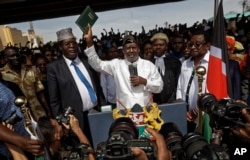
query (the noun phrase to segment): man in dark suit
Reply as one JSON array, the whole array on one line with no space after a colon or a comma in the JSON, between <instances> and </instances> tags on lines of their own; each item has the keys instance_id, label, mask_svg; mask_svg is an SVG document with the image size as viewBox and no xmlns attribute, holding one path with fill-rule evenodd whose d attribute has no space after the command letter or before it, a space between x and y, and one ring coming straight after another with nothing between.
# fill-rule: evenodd
<instances>
[{"instance_id":1,"label":"man in dark suit","mask_svg":"<svg viewBox=\"0 0 250 160\"><path fill-rule=\"evenodd\" d=\"M72 28L67 28L61 30L57 32L57 36L60 50L61 50L62 56L58 59L50 63L47 67L47 77L49 96L51 109L54 117L61 113L66 108L70 106L74 109L74 115L79 121L79 125L88 138L91 141L91 136L89 127L88 118L87 116L90 110L94 109L98 109L97 107L100 102L99 97L101 90L100 86L99 79L96 72L92 69L88 63L78 52L78 45L75 37L72 32ZM83 83L82 76L87 80L88 84ZM78 69L81 73L79 74Z\"/></svg>"},{"instance_id":2,"label":"man in dark suit","mask_svg":"<svg viewBox=\"0 0 250 160\"><path fill-rule=\"evenodd\" d=\"M181 66L181 62L177 58L167 55L167 49L169 41L169 40L166 34L162 33L158 33L154 34L152 38L151 38L154 57L151 61L157 66L160 73L162 77L164 84L162 92L158 94L154 94L154 102L161 104L166 103L170 103L174 101L176 97L176 91L178 79L180 72Z\"/></svg>"}]
</instances>

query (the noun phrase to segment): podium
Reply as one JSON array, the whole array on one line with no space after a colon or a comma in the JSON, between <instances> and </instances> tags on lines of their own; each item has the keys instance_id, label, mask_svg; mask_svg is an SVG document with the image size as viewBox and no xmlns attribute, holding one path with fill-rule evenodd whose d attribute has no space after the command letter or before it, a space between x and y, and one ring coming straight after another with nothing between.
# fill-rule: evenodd
<instances>
[{"instance_id":1,"label":"podium","mask_svg":"<svg viewBox=\"0 0 250 160\"><path fill-rule=\"evenodd\" d=\"M109 111L105 112L89 113L88 116L91 134L92 135L93 147L96 148L98 144L107 140L109 136L109 129L113 121L112 112ZM158 105L158 106L161 111L161 117L164 121L164 123L171 122L175 122L184 136L187 132L186 112L186 103L184 102L179 102L177 103L164 104Z\"/></svg>"}]
</instances>

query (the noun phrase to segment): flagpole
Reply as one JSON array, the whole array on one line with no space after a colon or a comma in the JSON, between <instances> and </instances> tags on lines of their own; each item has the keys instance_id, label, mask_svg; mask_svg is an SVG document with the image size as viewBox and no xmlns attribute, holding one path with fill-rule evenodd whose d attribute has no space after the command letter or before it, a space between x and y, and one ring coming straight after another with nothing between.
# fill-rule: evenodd
<instances>
[{"instance_id":1,"label":"flagpole","mask_svg":"<svg viewBox=\"0 0 250 160\"><path fill-rule=\"evenodd\" d=\"M217 16L219 3L219 0L215 0L214 3L214 14L213 23L213 27L215 24L215 20Z\"/></svg>"},{"instance_id":2,"label":"flagpole","mask_svg":"<svg viewBox=\"0 0 250 160\"><path fill-rule=\"evenodd\" d=\"M225 74L227 75L227 91L228 97L233 97L232 87L231 82L229 67L229 60L227 50L226 35L224 21L223 4L223 0L215 0L214 11L214 25L213 40L213 44L221 44L218 46L214 46L220 48L222 53L221 56L223 57L221 57L224 62L224 66L223 66ZM215 95L217 98L224 98L226 97L217 97L218 95Z\"/></svg>"},{"instance_id":3,"label":"flagpole","mask_svg":"<svg viewBox=\"0 0 250 160\"><path fill-rule=\"evenodd\" d=\"M228 62L229 64L229 57L227 51L226 35L225 20L223 10L223 0L215 0L214 9L214 18L213 37L210 49L210 53L207 72L207 91L212 94L218 99L232 97L232 90L231 81ZM212 131L211 127L215 127L214 126L210 126L209 119L209 115L205 112L203 116L204 117L203 122L203 132L204 132L203 136L210 142Z\"/></svg>"}]
</instances>

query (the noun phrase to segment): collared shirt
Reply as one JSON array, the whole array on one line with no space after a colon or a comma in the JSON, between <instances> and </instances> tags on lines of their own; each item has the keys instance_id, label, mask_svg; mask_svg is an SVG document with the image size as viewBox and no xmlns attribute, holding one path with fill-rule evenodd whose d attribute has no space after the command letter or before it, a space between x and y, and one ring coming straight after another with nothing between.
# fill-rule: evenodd
<instances>
[{"instance_id":1,"label":"collared shirt","mask_svg":"<svg viewBox=\"0 0 250 160\"><path fill-rule=\"evenodd\" d=\"M109 74L107 74L103 72L100 74L100 78L102 90L105 97L106 101L112 103L116 103L116 91L114 77Z\"/></svg>"},{"instance_id":2,"label":"collared shirt","mask_svg":"<svg viewBox=\"0 0 250 160\"><path fill-rule=\"evenodd\" d=\"M90 96L86 87L79 77L78 76L73 65L71 65L72 61L64 56L63 57L75 81L79 92L80 93L83 105L84 106L83 111L86 111L93 108L96 104L93 104L91 101L91 100ZM75 61L79 68L86 78L92 87L93 89L93 85L89 74L82 62L79 58L78 56L74 61Z\"/></svg>"},{"instance_id":3,"label":"collared shirt","mask_svg":"<svg viewBox=\"0 0 250 160\"><path fill-rule=\"evenodd\" d=\"M189 81L192 74L192 72L194 68L194 62L191 57L183 62L181 69L181 71L178 82L176 95L176 99L181 99L184 101L186 101L186 93ZM195 74L190 87L189 94L189 101L188 99L189 105L189 110L193 110L196 106L197 108L197 103L199 90L198 83L198 78L196 74ZM206 73L203 78L202 89L202 93L204 93L206 88L207 73L209 58L210 52L208 51L203 58L200 63L200 66L204 66L206 69Z\"/></svg>"},{"instance_id":4,"label":"collared shirt","mask_svg":"<svg viewBox=\"0 0 250 160\"><path fill-rule=\"evenodd\" d=\"M5 85L0 82L0 120L4 121L9 118L9 117L15 113L19 116L18 117L22 118L21 121L17 122L13 127L14 127L14 131L19 134L25 136L29 136L24 127L24 121L23 116L21 112L19 107L18 107L14 104L15 98L15 97L11 90L6 87ZM3 142L0 141L0 155L5 155L3 156L11 157L9 150L6 147L3 143Z\"/></svg>"},{"instance_id":5,"label":"collared shirt","mask_svg":"<svg viewBox=\"0 0 250 160\"><path fill-rule=\"evenodd\" d=\"M155 64L158 69L158 70L163 76L165 73L165 67L164 58L166 57L165 53L164 55L160 56L162 57L154 56L155 60Z\"/></svg>"},{"instance_id":6,"label":"collared shirt","mask_svg":"<svg viewBox=\"0 0 250 160\"><path fill-rule=\"evenodd\" d=\"M94 46L91 47L86 49L84 53L88 56L88 60L91 66L97 71L101 71L109 74L114 76L114 80L116 85L116 98L127 108L131 108L137 103L142 106L145 106L151 102L152 93L161 93L163 86L163 82L161 77L154 64L150 61L138 58L137 65L138 75L148 80L146 85L141 85L133 87L130 82L130 75L128 67L129 62L124 59L114 59L110 61L102 61L98 56L95 51ZM118 102L117 104L118 109L125 109Z\"/></svg>"},{"instance_id":7,"label":"collared shirt","mask_svg":"<svg viewBox=\"0 0 250 160\"><path fill-rule=\"evenodd\" d=\"M40 103L38 99L37 94L38 93L43 90L44 90L44 87L42 83L39 79L37 74L33 69L28 67L22 66L21 71L21 75L18 74L12 70L10 68L8 64L6 64L1 70L1 72L3 80L12 82L18 85L27 99L28 102L33 116L34 116L35 120L38 120L40 117L45 116L46 116L46 113L44 109Z\"/></svg>"}]
</instances>

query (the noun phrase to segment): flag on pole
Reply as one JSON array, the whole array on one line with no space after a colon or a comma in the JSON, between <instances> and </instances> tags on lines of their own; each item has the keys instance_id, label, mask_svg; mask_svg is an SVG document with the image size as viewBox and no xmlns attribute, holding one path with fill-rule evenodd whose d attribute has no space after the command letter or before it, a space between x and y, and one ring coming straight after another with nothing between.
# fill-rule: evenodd
<instances>
[{"instance_id":1,"label":"flag on pole","mask_svg":"<svg viewBox=\"0 0 250 160\"><path fill-rule=\"evenodd\" d=\"M213 35L212 44L210 50L210 55L207 74L207 88L208 92L214 95L218 99L229 97L231 97L232 93L231 83L231 79L226 77L229 76L228 56L227 51L226 37L225 30L224 18L223 7L223 0L215 0L214 11L214 20ZM209 124L209 117L206 113L203 117L203 135L209 143L212 135L212 130Z\"/></svg>"},{"instance_id":2,"label":"flag on pole","mask_svg":"<svg viewBox=\"0 0 250 160\"><path fill-rule=\"evenodd\" d=\"M225 98L227 97L231 97L232 93L231 84L230 78L227 78L227 74L229 77L229 73L228 58L227 49L226 38L224 21L223 6L223 0L215 0L215 12L214 19L213 36L212 43L210 51L211 52L209 60L208 70L207 77L207 88L209 92L209 93L214 94L217 99Z\"/></svg>"}]
</instances>

